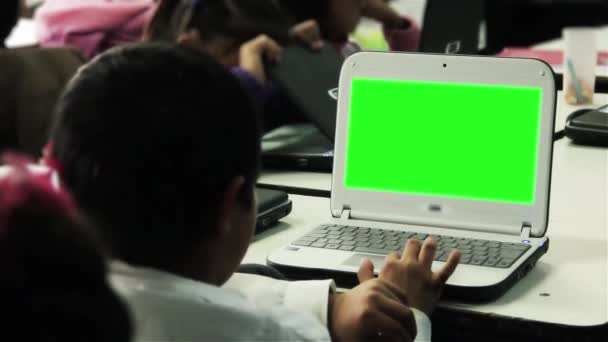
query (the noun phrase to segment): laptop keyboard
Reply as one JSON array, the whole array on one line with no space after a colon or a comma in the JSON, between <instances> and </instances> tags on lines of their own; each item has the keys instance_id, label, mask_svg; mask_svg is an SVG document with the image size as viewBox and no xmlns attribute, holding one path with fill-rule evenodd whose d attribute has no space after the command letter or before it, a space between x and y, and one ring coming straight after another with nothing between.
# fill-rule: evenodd
<instances>
[{"instance_id":1,"label":"laptop keyboard","mask_svg":"<svg viewBox=\"0 0 608 342\"><path fill-rule=\"evenodd\" d=\"M531 245L520 243L510 243L486 240L471 239L442 235L431 235L413 232L339 225L327 224L318 227L307 235L292 243L292 245L357 252L386 255L393 252L401 252L405 246L405 242L409 239L424 240L430 236L438 245L434 261L446 261L450 253L454 249L460 250L461 254L460 264L500 268L508 268L529 249Z\"/></svg>"}]
</instances>

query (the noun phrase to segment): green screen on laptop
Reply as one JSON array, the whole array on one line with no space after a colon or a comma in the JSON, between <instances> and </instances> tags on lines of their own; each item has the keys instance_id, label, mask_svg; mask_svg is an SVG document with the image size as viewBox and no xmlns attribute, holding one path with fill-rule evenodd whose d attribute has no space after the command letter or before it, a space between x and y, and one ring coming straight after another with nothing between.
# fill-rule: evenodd
<instances>
[{"instance_id":1,"label":"green screen on laptop","mask_svg":"<svg viewBox=\"0 0 608 342\"><path fill-rule=\"evenodd\" d=\"M351 189L392 192L463 199L533 205L535 200L535 192L540 122L542 107L542 88L531 87L371 79L357 78L352 81L351 99L346 150L345 187Z\"/></svg>"}]
</instances>

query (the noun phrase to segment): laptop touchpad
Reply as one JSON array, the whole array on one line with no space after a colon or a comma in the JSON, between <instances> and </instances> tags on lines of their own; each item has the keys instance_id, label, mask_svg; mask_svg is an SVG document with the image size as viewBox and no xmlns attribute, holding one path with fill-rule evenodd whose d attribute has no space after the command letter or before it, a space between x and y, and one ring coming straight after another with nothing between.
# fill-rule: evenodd
<instances>
[{"instance_id":1,"label":"laptop touchpad","mask_svg":"<svg viewBox=\"0 0 608 342\"><path fill-rule=\"evenodd\" d=\"M342 265L357 267L357 269L360 265L362 259L365 258L369 258L372 262L374 264L374 268L377 270L381 268L383 266L385 257L380 255L368 254L357 253L352 256L342 263Z\"/></svg>"}]
</instances>

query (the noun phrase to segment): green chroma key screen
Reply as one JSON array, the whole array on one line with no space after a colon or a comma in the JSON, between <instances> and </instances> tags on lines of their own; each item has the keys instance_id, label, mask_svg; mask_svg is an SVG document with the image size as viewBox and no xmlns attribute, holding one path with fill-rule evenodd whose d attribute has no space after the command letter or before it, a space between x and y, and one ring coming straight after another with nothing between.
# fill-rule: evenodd
<instances>
[{"instance_id":1,"label":"green chroma key screen","mask_svg":"<svg viewBox=\"0 0 608 342\"><path fill-rule=\"evenodd\" d=\"M370 79L358 78L352 80L345 172L345 188L465 199L533 205L535 200L535 192L540 122L542 107L542 88L531 87Z\"/></svg>"}]
</instances>

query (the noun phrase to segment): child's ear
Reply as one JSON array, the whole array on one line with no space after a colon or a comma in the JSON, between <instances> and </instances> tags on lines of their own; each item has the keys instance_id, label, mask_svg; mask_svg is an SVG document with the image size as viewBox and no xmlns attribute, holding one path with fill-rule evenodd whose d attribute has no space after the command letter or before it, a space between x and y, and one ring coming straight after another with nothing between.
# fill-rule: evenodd
<instances>
[{"instance_id":1,"label":"child's ear","mask_svg":"<svg viewBox=\"0 0 608 342\"><path fill-rule=\"evenodd\" d=\"M182 45L197 49L201 49L202 47L202 43L201 39L200 34L197 30L188 30L190 31L183 32L179 34L176 40L179 45Z\"/></svg>"},{"instance_id":2,"label":"child's ear","mask_svg":"<svg viewBox=\"0 0 608 342\"><path fill-rule=\"evenodd\" d=\"M236 215L238 215L238 209L239 207L238 198L245 185L245 179L241 176L236 176L227 185L224 191L223 199L219 208L218 217L218 234L223 235L229 233L232 229L232 223Z\"/></svg>"}]
</instances>

